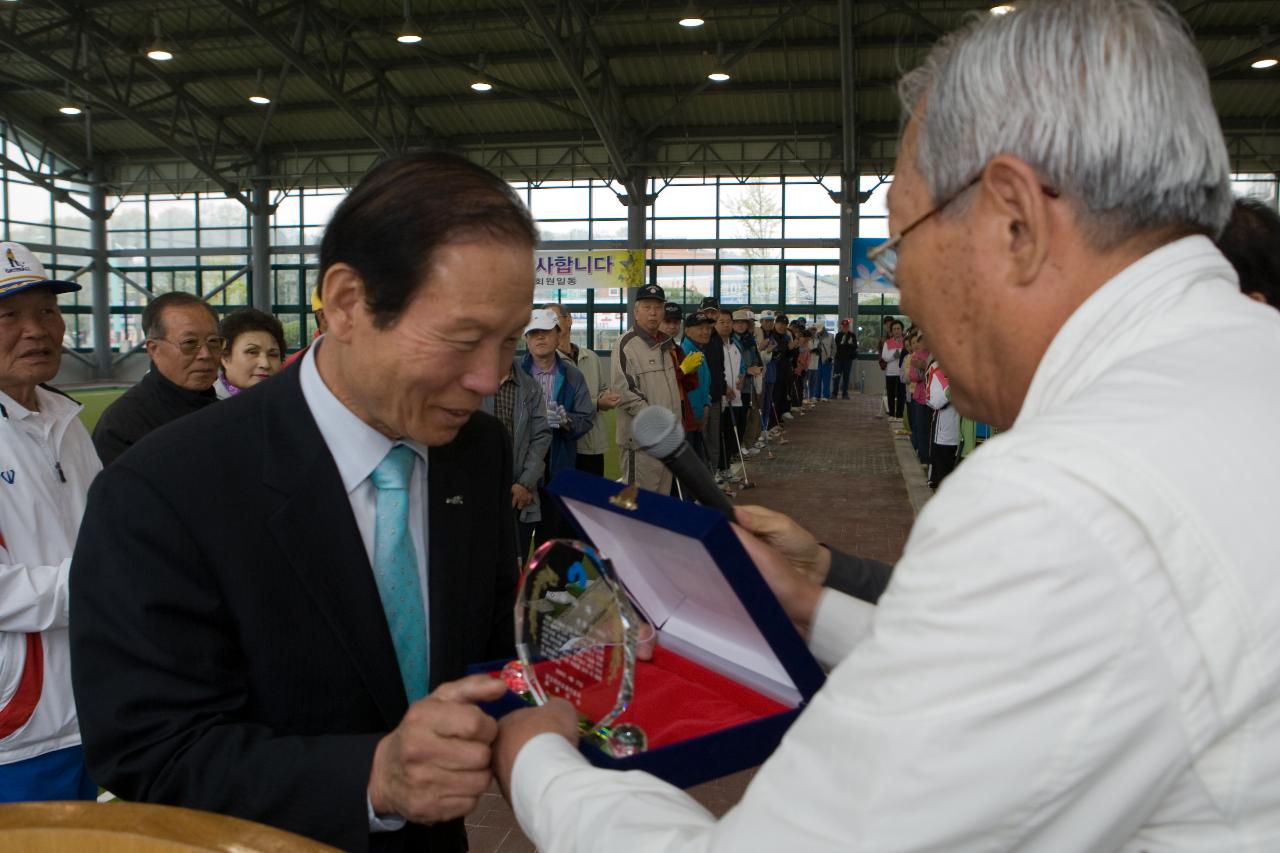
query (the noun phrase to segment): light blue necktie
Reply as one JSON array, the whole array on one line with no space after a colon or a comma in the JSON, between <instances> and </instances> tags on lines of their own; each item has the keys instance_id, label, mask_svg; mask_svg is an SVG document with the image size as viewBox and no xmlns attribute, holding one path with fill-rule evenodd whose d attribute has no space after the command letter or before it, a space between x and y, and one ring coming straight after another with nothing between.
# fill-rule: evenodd
<instances>
[{"instance_id":1,"label":"light blue necktie","mask_svg":"<svg viewBox=\"0 0 1280 853\"><path fill-rule=\"evenodd\" d=\"M416 554L409 526L410 497L408 490L417 456L409 446L396 445L387 454L369 477L377 491L373 570L396 654L407 698L410 704L426 695L428 684L428 647L425 616Z\"/></svg>"}]
</instances>

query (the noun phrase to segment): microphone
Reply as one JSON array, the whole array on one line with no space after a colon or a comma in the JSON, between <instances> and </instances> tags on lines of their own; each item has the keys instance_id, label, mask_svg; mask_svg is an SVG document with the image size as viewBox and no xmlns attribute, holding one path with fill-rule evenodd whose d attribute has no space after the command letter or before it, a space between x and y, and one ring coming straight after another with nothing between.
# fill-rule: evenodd
<instances>
[{"instance_id":1,"label":"microphone","mask_svg":"<svg viewBox=\"0 0 1280 853\"><path fill-rule=\"evenodd\" d=\"M681 424L674 414L663 406L652 405L638 412L632 423L632 435L639 449L663 463L700 504L718 510L729 520L734 520L734 507L716 485L709 470L685 440Z\"/></svg>"}]
</instances>

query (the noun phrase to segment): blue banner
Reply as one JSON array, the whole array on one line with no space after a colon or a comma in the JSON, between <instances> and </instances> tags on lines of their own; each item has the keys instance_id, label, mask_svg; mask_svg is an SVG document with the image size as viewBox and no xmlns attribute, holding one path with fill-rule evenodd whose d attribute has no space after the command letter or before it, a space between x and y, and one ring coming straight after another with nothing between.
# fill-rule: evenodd
<instances>
[{"instance_id":1,"label":"blue banner","mask_svg":"<svg viewBox=\"0 0 1280 853\"><path fill-rule=\"evenodd\" d=\"M898 292L887 281L873 263L867 260L867 252L884 241L879 238L859 238L854 242L852 279L855 293L869 293L890 294Z\"/></svg>"}]
</instances>

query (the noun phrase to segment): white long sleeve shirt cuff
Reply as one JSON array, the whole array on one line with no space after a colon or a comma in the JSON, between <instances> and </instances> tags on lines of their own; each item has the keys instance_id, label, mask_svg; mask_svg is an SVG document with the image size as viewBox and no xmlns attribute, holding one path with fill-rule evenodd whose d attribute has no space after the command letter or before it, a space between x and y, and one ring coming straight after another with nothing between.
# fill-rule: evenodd
<instances>
[{"instance_id":1,"label":"white long sleeve shirt cuff","mask_svg":"<svg viewBox=\"0 0 1280 853\"><path fill-rule=\"evenodd\" d=\"M575 747L558 734L545 733L528 740L515 759L510 786L512 805L519 824L540 849L560 853L585 853L599 849L600 839L611 838L606 847L612 847L611 831L625 821L626 804L645 803L644 819L660 814L658 824L643 826L643 849L689 851L706 848L717 819L684 792L650 774L638 771L616 772L590 766ZM601 803L599 832L577 824L582 818L581 806L598 790L610 803ZM618 850L635 850L635 840L624 833L618 837ZM588 847L580 843L584 837L593 841ZM625 779L621 787L610 784Z\"/></svg>"},{"instance_id":2,"label":"white long sleeve shirt cuff","mask_svg":"<svg viewBox=\"0 0 1280 853\"><path fill-rule=\"evenodd\" d=\"M375 812L368 794L366 799L369 831L373 833L379 833L396 831L402 829L407 823L406 819L397 815L390 815L378 816Z\"/></svg>"},{"instance_id":3,"label":"white long sleeve shirt cuff","mask_svg":"<svg viewBox=\"0 0 1280 853\"><path fill-rule=\"evenodd\" d=\"M49 629L66 627L68 623L68 581L71 558L67 557L56 565L0 564L0 631L19 633L41 632Z\"/></svg>"},{"instance_id":4,"label":"white long sleeve shirt cuff","mask_svg":"<svg viewBox=\"0 0 1280 853\"><path fill-rule=\"evenodd\" d=\"M826 589L821 596L810 627L809 648L814 657L827 669L833 668L851 652L861 640L869 634L876 609L874 605L832 589Z\"/></svg>"}]
</instances>

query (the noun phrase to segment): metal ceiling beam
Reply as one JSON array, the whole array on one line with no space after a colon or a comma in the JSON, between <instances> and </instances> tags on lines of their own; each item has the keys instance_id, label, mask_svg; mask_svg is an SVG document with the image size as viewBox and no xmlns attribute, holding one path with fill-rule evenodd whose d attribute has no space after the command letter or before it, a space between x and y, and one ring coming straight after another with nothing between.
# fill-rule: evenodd
<instances>
[{"instance_id":1,"label":"metal ceiling beam","mask_svg":"<svg viewBox=\"0 0 1280 853\"><path fill-rule=\"evenodd\" d=\"M407 97L404 103L414 108L454 106L482 108L499 103L528 103L528 95L495 91L480 97L467 93L460 96L442 95ZM707 93L707 97L725 97L755 95L781 95L780 86L789 85L770 81L757 81L714 88ZM335 108L330 101L291 102L283 98L277 108L275 115L292 115L330 111ZM791 82L791 94L833 95L841 92L841 82L829 80ZM660 86L621 88L622 95L629 101L670 96L669 88ZM237 105L215 108L214 113L224 118L250 118L260 114L260 109L247 104ZM859 82L858 89L862 92L882 91L893 87L894 80L871 79ZM571 90L537 92L540 101L548 101L554 98L573 98L576 94ZM68 126L78 122L74 117L51 116L46 122L50 126ZM362 99L352 102L358 109L373 109L376 101ZM589 121L585 115L569 112L572 116L584 122ZM144 113L155 118L164 114L157 112ZM102 123L100 116L94 123Z\"/></svg>"},{"instance_id":2,"label":"metal ceiling beam","mask_svg":"<svg viewBox=\"0 0 1280 853\"><path fill-rule=\"evenodd\" d=\"M182 83L175 83L153 62L142 60L136 52L123 47L118 35L102 25L67 0L51 0L52 4L66 15L77 32L91 38L93 46L103 55L107 52L115 53L129 63L128 79L125 84L125 99L129 100L136 74L148 78L163 87L164 97L173 97L180 108L213 123L212 134L206 129L198 129L191 121L192 136L224 140L242 151L249 151L249 141L214 116L200 100L186 91ZM117 95L121 94L119 87L111 81ZM82 59L87 63L89 56ZM133 106L141 106L134 101Z\"/></svg>"},{"instance_id":3,"label":"metal ceiling beam","mask_svg":"<svg viewBox=\"0 0 1280 853\"><path fill-rule=\"evenodd\" d=\"M88 168L82 152L72 153L76 147L68 140L50 128L44 120L35 118L13 104L10 98L0 94L0 119L29 138L41 140L56 155L82 172L86 172Z\"/></svg>"},{"instance_id":4,"label":"metal ceiling beam","mask_svg":"<svg viewBox=\"0 0 1280 853\"><path fill-rule=\"evenodd\" d=\"M127 119L174 154L190 162L206 175L229 196L244 201L237 184L227 179L202 152L178 141L173 134L142 114L123 99L119 98L111 91L89 80L75 71L51 59L44 52L31 47L23 35L0 23L0 44L82 91L90 100Z\"/></svg>"},{"instance_id":5,"label":"metal ceiling beam","mask_svg":"<svg viewBox=\"0 0 1280 853\"><path fill-rule=\"evenodd\" d=\"M404 136L410 136L415 125L420 129L423 138L422 142L437 142L434 130L420 119L415 110L391 82L387 79L386 70L380 63L374 61L356 40L348 38L351 26L350 22L344 26L334 18L332 14L321 7L312 12L321 16L336 37L343 40L363 69L376 81L378 94L386 100L385 109L397 109L401 111L406 121Z\"/></svg>"},{"instance_id":6,"label":"metal ceiling beam","mask_svg":"<svg viewBox=\"0 0 1280 853\"><path fill-rule=\"evenodd\" d=\"M618 180L626 186L629 194L635 197L644 196L644 186L634 186L630 160L642 144L643 138L637 131L637 124L627 112L624 97L609 69L609 61L592 28L591 20L578 0L561 0L556 4L554 24L535 0L521 0L521 5L559 63L608 152Z\"/></svg>"},{"instance_id":7,"label":"metal ceiling beam","mask_svg":"<svg viewBox=\"0 0 1280 853\"><path fill-rule=\"evenodd\" d=\"M249 28L255 35L262 39L285 61L293 65L299 72L322 90L384 154L394 154L403 147L379 128L378 114L371 118L355 106L344 89L345 79L345 63L340 69L338 80L331 80L328 75L318 68L301 52L286 42L255 12L236 0L214 0L223 8ZM308 12L305 4L299 7L299 14L305 16ZM395 132L393 118L391 132Z\"/></svg>"},{"instance_id":8,"label":"metal ceiling beam","mask_svg":"<svg viewBox=\"0 0 1280 853\"><path fill-rule=\"evenodd\" d=\"M793 18L808 11L816 0L796 0L753 40L740 48L723 63L726 69L733 67L759 44L766 40ZM703 80L682 96L678 97L672 105L647 126L644 132L646 136L658 128L664 119L678 110L693 98L704 92L710 87L719 85L707 79Z\"/></svg>"}]
</instances>

